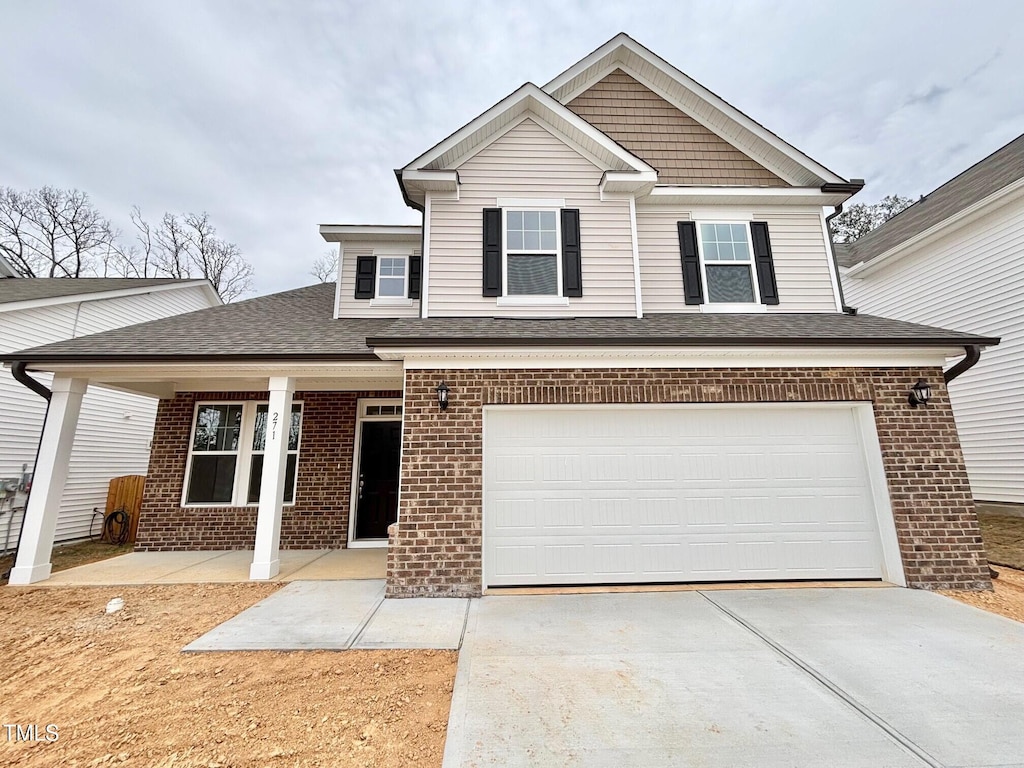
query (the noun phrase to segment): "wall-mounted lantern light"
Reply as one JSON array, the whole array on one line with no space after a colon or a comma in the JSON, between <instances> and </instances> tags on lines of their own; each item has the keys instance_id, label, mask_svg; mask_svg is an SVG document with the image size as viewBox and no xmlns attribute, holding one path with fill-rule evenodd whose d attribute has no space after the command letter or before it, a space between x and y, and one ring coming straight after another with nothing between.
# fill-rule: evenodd
<instances>
[{"instance_id":1,"label":"wall-mounted lantern light","mask_svg":"<svg viewBox=\"0 0 1024 768\"><path fill-rule=\"evenodd\" d=\"M449 395L450 389L443 380L436 388L437 398L438 404L441 411L447 410L449 402Z\"/></svg>"},{"instance_id":2,"label":"wall-mounted lantern light","mask_svg":"<svg viewBox=\"0 0 1024 768\"><path fill-rule=\"evenodd\" d=\"M926 406L931 397L931 388L924 379L919 379L913 386L909 392L908 401L911 407Z\"/></svg>"}]
</instances>

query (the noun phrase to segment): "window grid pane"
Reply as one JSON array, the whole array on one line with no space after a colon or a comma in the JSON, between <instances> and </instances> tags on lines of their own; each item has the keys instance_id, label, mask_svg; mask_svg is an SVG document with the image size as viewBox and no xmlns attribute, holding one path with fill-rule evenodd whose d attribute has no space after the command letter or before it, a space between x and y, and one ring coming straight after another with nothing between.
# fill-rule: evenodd
<instances>
[{"instance_id":1,"label":"window grid pane","mask_svg":"<svg viewBox=\"0 0 1024 768\"><path fill-rule=\"evenodd\" d=\"M743 224L701 224L701 240L702 250L705 261L726 261L747 262L751 261L747 225Z\"/></svg>"},{"instance_id":2,"label":"window grid pane","mask_svg":"<svg viewBox=\"0 0 1024 768\"><path fill-rule=\"evenodd\" d=\"M201 405L197 411L196 424L193 445L193 452L236 451L238 448L242 408L240 404L232 405Z\"/></svg>"},{"instance_id":3,"label":"window grid pane","mask_svg":"<svg viewBox=\"0 0 1024 768\"><path fill-rule=\"evenodd\" d=\"M257 404L254 434L252 449L259 452L265 451L266 438L267 416L269 409L269 404ZM298 443L301 426L301 417L302 407L300 403L293 403L291 409L291 417L289 429L289 440L288 451L298 450Z\"/></svg>"},{"instance_id":4,"label":"window grid pane","mask_svg":"<svg viewBox=\"0 0 1024 768\"><path fill-rule=\"evenodd\" d=\"M506 246L509 251L539 251L543 250L552 251L557 250L557 219L554 211L509 211L507 215L506 240Z\"/></svg>"}]
</instances>

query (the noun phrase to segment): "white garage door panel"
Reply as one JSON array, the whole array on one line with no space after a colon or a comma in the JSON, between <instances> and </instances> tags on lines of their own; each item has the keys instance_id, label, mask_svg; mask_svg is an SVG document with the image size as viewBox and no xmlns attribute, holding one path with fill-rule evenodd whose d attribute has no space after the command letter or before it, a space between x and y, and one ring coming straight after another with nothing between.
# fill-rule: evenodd
<instances>
[{"instance_id":1,"label":"white garage door panel","mask_svg":"<svg viewBox=\"0 0 1024 768\"><path fill-rule=\"evenodd\" d=\"M484 508L486 581L488 585L841 578L881 578L882 554L858 424L852 407L724 407L718 408L654 407L535 409L487 409L485 416Z\"/></svg>"}]
</instances>

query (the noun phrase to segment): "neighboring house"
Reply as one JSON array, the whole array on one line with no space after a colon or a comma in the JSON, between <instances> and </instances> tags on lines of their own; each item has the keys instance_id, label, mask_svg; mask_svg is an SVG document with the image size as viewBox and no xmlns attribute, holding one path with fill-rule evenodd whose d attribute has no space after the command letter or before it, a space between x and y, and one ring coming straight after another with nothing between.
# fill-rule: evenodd
<instances>
[{"instance_id":1,"label":"neighboring house","mask_svg":"<svg viewBox=\"0 0 1024 768\"><path fill-rule=\"evenodd\" d=\"M76 338L140 322L221 305L221 301L206 280L77 278L13 278L0 280L0 353L6 354L25 347ZM154 398L96 386L85 396L70 458L68 477L60 502L55 531L56 541L82 539L99 530L102 521L94 517L93 508L104 509L110 478L127 474L146 474L157 403ZM47 402L13 378L10 370L0 370L0 478L7 487L18 484L32 474ZM0 509L0 541L13 548L21 522L20 511L12 515L10 500ZM35 378L49 385L50 376L42 373Z\"/></svg>"},{"instance_id":2,"label":"neighboring house","mask_svg":"<svg viewBox=\"0 0 1024 768\"><path fill-rule=\"evenodd\" d=\"M839 250L847 302L867 313L1001 337L1001 345L985 353L978 364L950 385L949 389L973 494L978 501L1024 504L1024 134L927 195L906 210L852 244Z\"/></svg>"},{"instance_id":3,"label":"neighboring house","mask_svg":"<svg viewBox=\"0 0 1024 768\"><path fill-rule=\"evenodd\" d=\"M625 35L619 35L543 87L525 85L396 172L402 195L422 216L422 227L324 225L321 234L341 249L338 284L310 287L6 355L6 361L57 374L41 465L60 467L82 389L101 384L161 397L139 537L139 550L254 549L250 577L267 580L279 571L279 548L388 546L388 595L477 595L488 588L515 585L877 578L914 587L987 587L988 572L942 372L946 358L997 339L844 312L824 215L862 187L829 171ZM58 472L29 507L27 536L11 582L30 583L49 575L48 496L61 490ZM932 386L928 407L910 407L907 393L921 379Z\"/></svg>"}]
</instances>

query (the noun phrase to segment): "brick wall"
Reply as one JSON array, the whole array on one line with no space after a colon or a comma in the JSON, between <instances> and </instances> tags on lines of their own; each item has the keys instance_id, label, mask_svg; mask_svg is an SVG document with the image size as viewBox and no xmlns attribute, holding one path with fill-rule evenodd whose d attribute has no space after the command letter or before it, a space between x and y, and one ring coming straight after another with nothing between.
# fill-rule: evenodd
<instances>
[{"instance_id":1,"label":"brick wall","mask_svg":"<svg viewBox=\"0 0 1024 768\"><path fill-rule=\"evenodd\" d=\"M255 538L256 507L220 507L182 508L181 502L195 403L201 401L268 400L267 392L180 393L159 403L136 547L139 551L251 549ZM401 397L401 392L296 392L293 399L304 401L295 504L283 508L280 547L287 549L346 547L357 400L361 397Z\"/></svg>"},{"instance_id":2,"label":"brick wall","mask_svg":"<svg viewBox=\"0 0 1024 768\"><path fill-rule=\"evenodd\" d=\"M487 404L682 403L872 401L907 583L918 588L990 588L985 556L949 400L940 368L823 369L601 370L412 370L407 372L401 496L398 526L392 527L388 566L388 595L479 595L482 575L482 407ZM933 399L926 409L908 407L908 389L920 376L932 385ZM451 386L451 405L446 413L438 413L434 388L442 378Z\"/></svg>"}]
</instances>

